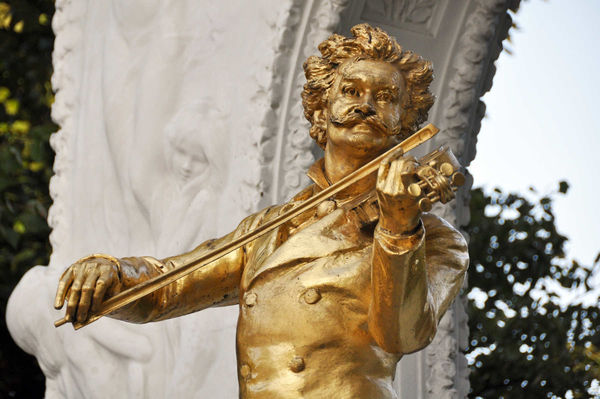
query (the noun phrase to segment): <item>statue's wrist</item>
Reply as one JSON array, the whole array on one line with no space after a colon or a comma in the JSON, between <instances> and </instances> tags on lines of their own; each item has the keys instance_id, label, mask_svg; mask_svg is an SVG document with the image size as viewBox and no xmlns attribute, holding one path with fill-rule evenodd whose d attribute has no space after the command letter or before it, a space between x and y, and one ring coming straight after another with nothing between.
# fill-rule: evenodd
<instances>
[{"instance_id":1,"label":"statue's wrist","mask_svg":"<svg viewBox=\"0 0 600 399\"><path fill-rule=\"evenodd\" d=\"M97 253L95 254L89 255L85 257L80 259L78 262L84 262L89 260L104 259L110 261L115 268L117 272L117 275L119 282L122 282L122 267L121 263L119 259L113 256L106 254Z\"/></svg>"},{"instance_id":2,"label":"statue's wrist","mask_svg":"<svg viewBox=\"0 0 600 399\"><path fill-rule=\"evenodd\" d=\"M394 217L386 216L382 211L382 215L379 221L379 227L393 235L407 235L414 234L418 229L420 225L420 214L415 215L414 217L406 218L405 215Z\"/></svg>"},{"instance_id":3,"label":"statue's wrist","mask_svg":"<svg viewBox=\"0 0 600 399\"><path fill-rule=\"evenodd\" d=\"M391 252L400 253L413 250L419 245L423 238L424 232L423 226L420 220L415 229L404 233L399 233L385 229L381 224L378 224L375 230L375 237L384 248Z\"/></svg>"}]
</instances>

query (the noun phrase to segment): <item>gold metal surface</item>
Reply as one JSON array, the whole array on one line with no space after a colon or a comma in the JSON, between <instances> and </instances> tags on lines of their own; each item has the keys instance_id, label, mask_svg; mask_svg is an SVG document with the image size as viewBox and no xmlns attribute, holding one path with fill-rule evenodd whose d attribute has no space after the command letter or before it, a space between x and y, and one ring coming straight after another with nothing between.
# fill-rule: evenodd
<instances>
[{"instance_id":1,"label":"gold metal surface","mask_svg":"<svg viewBox=\"0 0 600 399\"><path fill-rule=\"evenodd\" d=\"M428 124L409 138L352 173L344 177L334 184L313 197L292 208L287 212L234 240L229 242L197 259L191 259L188 263L180 265L177 269L172 269L164 273L157 275L118 294L106 300L95 314L90 315L84 322L74 322L73 325L76 330L95 321L101 317L109 314L153 292L170 284L203 266L237 249L276 228L293 218L316 206L320 203L353 185L375 172L383 159L391 154L407 152L435 136L440 131L432 124ZM120 269L120 262L115 258L109 255L95 254L80 259L77 263L85 262L91 259L102 258L113 260ZM54 322L55 328L66 324L69 320L65 317Z\"/></svg>"},{"instance_id":2,"label":"gold metal surface","mask_svg":"<svg viewBox=\"0 0 600 399\"><path fill-rule=\"evenodd\" d=\"M446 177L451 176L454 171L454 169L450 163L446 162L445 162L441 164L440 169L443 175L448 176Z\"/></svg>"},{"instance_id":3,"label":"gold metal surface","mask_svg":"<svg viewBox=\"0 0 600 399\"><path fill-rule=\"evenodd\" d=\"M353 38L333 35L318 47L323 57L310 57L305 64L307 82L302 95L305 115L311 124L310 134L324 150L324 156L307 171L314 183L285 204L269 207L244 219L235 231L217 240L209 240L188 253L160 260L150 257L121 258L114 262L110 256L98 255L80 260L66 270L60 280L55 301L56 309L67 303L66 318L56 324L72 321L76 329L103 315L138 323L161 320L191 313L208 307L238 304L240 309L237 332L238 377L241 398L395 398L392 382L397 361L405 354L420 350L433 340L439 320L460 289L468 262L466 244L462 235L442 219L422 211L434 202L450 202L461 179L460 166L448 148L441 148L418 160L405 153L438 132L431 124L410 136L425 119L433 100L428 88L433 75L430 63L403 49L382 30L363 24L352 28Z\"/></svg>"},{"instance_id":4,"label":"gold metal surface","mask_svg":"<svg viewBox=\"0 0 600 399\"><path fill-rule=\"evenodd\" d=\"M422 192L421 188L417 183L413 183L409 185L408 190L409 194L413 196L414 197L420 197Z\"/></svg>"}]
</instances>

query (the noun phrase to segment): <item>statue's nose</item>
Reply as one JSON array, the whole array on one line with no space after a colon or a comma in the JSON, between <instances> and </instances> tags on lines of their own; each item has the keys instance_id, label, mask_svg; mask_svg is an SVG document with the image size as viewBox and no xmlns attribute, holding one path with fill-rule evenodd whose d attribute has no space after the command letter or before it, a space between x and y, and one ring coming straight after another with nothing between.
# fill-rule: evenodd
<instances>
[{"instance_id":1,"label":"statue's nose","mask_svg":"<svg viewBox=\"0 0 600 399\"><path fill-rule=\"evenodd\" d=\"M364 117L375 115L375 110L373 106L368 102L364 102L354 108L354 112L360 114Z\"/></svg>"}]
</instances>

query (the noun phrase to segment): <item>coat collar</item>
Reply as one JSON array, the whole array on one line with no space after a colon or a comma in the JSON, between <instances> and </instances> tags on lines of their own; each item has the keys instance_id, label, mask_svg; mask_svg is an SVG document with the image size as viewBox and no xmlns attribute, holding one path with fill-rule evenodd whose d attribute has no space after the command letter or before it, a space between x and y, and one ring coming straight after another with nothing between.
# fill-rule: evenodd
<instances>
[{"instance_id":1,"label":"coat collar","mask_svg":"<svg viewBox=\"0 0 600 399\"><path fill-rule=\"evenodd\" d=\"M359 239L359 229L363 226L375 223L379 216L379 208L374 190L360 197L342 201L334 200L338 209L323 217L319 218L313 215L315 211L311 211L292 220L292 224L301 225L308 221L308 226L286 238L284 242L279 245L277 237L283 233L284 226L260 239L260 245L265 247L261 253L255 255L254 264L246 265L249 269L244 272L243 285L247 289L258 276L269 270L281 267L288 267L308 262L340 252L362 247L368 244ZM331 185L325 175L323 157L310 166L307 175L315 184L296 195L293 201L302 201L307 199ZM285 212L290 203L281 207L277 214Z\"/></svg>"},{"instance_id":2,"label":"coat collar","mask_svg":"<svg viewBox=\"0 0 600 399\"><path fill-rule=\"evenodd\" d=\"M331 213L315 221L289 237L282 244L277 244L277 231L272 232L260 238L257 242L258 247L246 267L242 281L243 290L247 290L258 277L267 271L278 268L291 267L312 262L319 259L328 257L340 252L344 252L369 245L359 233L356 221L356 215L347 212L343 209L337 209Z\"/></svg>"},{"instance_id":3,"label":"coat collar","mask_svg":"<svg viewBox=\"0 0 600 399\"><path fill-rule=\"evenodd\" d=\"M325 174L324 167L324 158L320 158L311 166L307 172L307 176L314 182L320 191L330 186L332 184L328 180Z\"/></svg>"},{"instance_id":4,"label":"coat collar","mask_svg":"<svg viewBox=\"0 0 600 399\"><path fill-rule=\"evenodd\" d=\"M358 197L341 200L333 199L336 203L337 207L343 207L347 209L354 209L358 214L362 224L368 224L377 220L379 215L379 211L375 189ZM321 158L314 163L308 170L307 175L315 184L313 193L317 193L330 186L331 184L326 176L324 168L324 158Z\"/></svg>"}]
</instances>

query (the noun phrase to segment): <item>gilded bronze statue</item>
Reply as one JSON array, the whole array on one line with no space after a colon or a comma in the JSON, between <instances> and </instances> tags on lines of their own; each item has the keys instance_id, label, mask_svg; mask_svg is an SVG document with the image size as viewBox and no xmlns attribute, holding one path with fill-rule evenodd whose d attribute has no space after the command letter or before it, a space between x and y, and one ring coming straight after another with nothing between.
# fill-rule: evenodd
<instances>
[{"instance_id":1,"label":"gilded bronze statue","mask_svg":"<svg viewBox=\"0 0 600 399\"><path fill-rule=\"evenodd\" d=\"M438 322L461 288L468 262L466 242L460 233L445 221L427 211L433 201L448 202L462 181L455 158L444 148L418 161L404 152L420 142L411 136L425 120L434 98L428 90L433 77L432 64L404 48L382 30L361 23L352 29L353 38L333 35L318 46L322 56L311 56L304 65L307 80L302 95L305 116L311 124L310 134L324 151L324 157L310 168L307 175L315 182L285 204L272 206L246 218L233 232L219 239L206 241L190 252L161 260L150 257L117 258L102 254L89 255L70 266L61 277L56 295L55 308L67 303L65 320L80 326L100 314L135 323L163 320L215 306L239 304L240 311L237 329L237 355L240 398L396 398L392 385L396 364L403 355L420 350L433 340ZM159 279L160 284L120 305L106 308L115 298ZM195 263L196 267L178 275L177 271ZM261 236L244 239L257 230ZM228 253L212 254L226 246Z\"/></svg>"}]
</instances>

